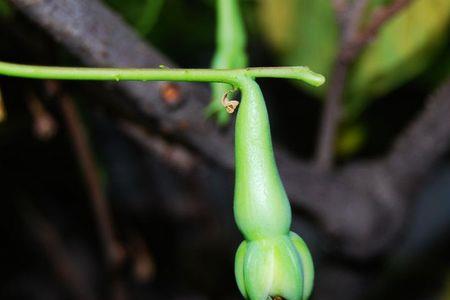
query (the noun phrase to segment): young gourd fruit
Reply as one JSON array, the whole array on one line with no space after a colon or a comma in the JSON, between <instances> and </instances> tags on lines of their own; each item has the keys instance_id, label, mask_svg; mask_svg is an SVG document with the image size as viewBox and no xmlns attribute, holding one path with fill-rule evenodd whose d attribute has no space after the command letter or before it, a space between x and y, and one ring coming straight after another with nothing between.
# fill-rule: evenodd
<instances>
[{"instance_id":1,"label":"young gourd fruit","mask_svg":"<svg viewBox=\"0 0 450 300\"><path fill-rule=\"evenodd\" d=\"M234 213L236 222L245 239L238 248L235 261L235 274L239 290L245 298L252 300L264 300L278 298L289 300L306 300L310 296L313 284L314 271L311 255L304 241L295 232L290 232L291 220L291 208L276 166L271 139L268 115L262 93L257 83L249 78L245 89L241 89L242 95L236 118L235 141L236 174L234 202Z\"/></svg>"}]
</instances>

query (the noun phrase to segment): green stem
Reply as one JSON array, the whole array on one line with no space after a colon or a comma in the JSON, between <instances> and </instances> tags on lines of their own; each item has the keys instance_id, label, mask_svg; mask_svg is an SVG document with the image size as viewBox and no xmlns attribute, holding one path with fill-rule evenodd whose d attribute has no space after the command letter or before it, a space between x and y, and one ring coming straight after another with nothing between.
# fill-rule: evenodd
<instances>
[{"instance_id":1,"label":"green stem","mask_svg":"<svg viewBox=\"0 0 450 300\"><path fill-rule=\"evenodd\" d=\"M213 82L226 83L232 85L237 88L241 88L242 78L282 78L302 80L314 86L320 86L325 80L323 76L313 72L305 67L271 67L236 69L221 70L209 69L141 69L115 68L91 68L69 67L57 67L24 65L4 62L0 62L0 75L38 79L71 80L101 80L105 81L109 80L122 81L162 81Z\"/></svg>"},{"instance_id":2,"label":"green stem","mask_svg":"<svg viewBox=\"0 0 450 300\"><path fill-rule=\"evenodd\" d=\"M238 0L216 0L217 21L216 36L216 49L212 63L212 68L217 69L224 69L245 68L248 61L246 51L246 44L247 38L241 13ZM224 94L234 88L226 84L218 83L212 83L212 88L211 101L205 112L207 116L213 116L216 120L218 125L222 126L228 124L230 117L228 113L222 108L221 99Z\"/></svg>"},{"instance_id":3,"label":"green stem","mask_svg":"<svg viewBox=\"0 0 450 300\"><path fill-rule=\"evenodd\" d=\"M246 35L242 18L239 6L238 0L217 0L217 32L216 41L219 51L223 51L226 49L231 49L233 50L238 49L242 51L243 55L245 55Z\"/></svg>"}]
</instances>

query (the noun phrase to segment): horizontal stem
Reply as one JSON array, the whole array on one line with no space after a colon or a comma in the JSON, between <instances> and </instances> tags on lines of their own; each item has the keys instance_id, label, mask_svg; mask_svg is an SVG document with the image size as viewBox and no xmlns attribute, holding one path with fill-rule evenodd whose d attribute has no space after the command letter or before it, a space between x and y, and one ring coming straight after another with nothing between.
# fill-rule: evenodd
<instances>
[{"instance_id":1,"label":"horizontal stem","mask_svg":"<svg viewBox=\"0 0 450 300\"><path fill-rule=\"evenodd\" d=\"M244 75L255 78L279 78L299 80L303 81L311 85L316 87L321 85L325 82L325 78L323 75L316 73L312 71L307 67L299 66L294 66L292 67L266 67L252 68L240 69L236 70L244 73Z\"/></svg>"},{"instance_id":2,"label":"horizontal stem","mask_svg":"<svg viewBox=\"0 0 450 300\"><path fill-rule=\"evenodd\" d=\"M69 67L60 67L38 66L0 62L0 75L38 79L71 80L104 80L127 81L161 81L216 82L227 83L240 88L241 77L259 78L263 77L270 78L281 78L301 80L314 86L319 86L324 83L325 79L322 75L313 72L305 67L270 67L215 70L217 69L171 69L167 68L141 69L117 68L91 68Z\"/></svg>"}]
</instances>

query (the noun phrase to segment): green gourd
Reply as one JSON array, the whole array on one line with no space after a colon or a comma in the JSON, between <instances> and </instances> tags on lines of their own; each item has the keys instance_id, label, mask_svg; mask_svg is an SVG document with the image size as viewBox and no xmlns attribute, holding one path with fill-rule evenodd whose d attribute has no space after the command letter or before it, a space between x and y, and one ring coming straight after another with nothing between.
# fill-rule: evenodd
<instances>
[{"instance_id":1,"label":"green gourd","mask_svg":"<svg viewBox=\"0 0 450 300\"><path fill-rule=\"evenodd\" d=\"M297 234L290 232L291 218L291 208L277 169L272 146L268 116L263 96L259 87L255 81L249 79L242 91L242 97L237 115L235 139L236 175L235 189L234 212L237 225L246 239L240 246L237 251L235 263L235 273L239 289L244 297L253 300L265 300L269 298L281 297L288 300L303 300L308 298L312 290L314 273L312 258L306 244Z\"/></svg>"}]
</instances>

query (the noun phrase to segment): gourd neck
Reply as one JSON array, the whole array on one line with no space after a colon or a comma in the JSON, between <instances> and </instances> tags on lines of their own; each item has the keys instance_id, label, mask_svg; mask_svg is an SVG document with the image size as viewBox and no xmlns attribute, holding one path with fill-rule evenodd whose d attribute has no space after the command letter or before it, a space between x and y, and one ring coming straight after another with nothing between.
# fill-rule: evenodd
<instances>
[{"instance_id":1,"label":"gourd neck","mask_svg":"<svg viewBox=\"0 0 450 300\"><path fill-rule=\"evenodd\" d=\"M235 200L234 208L236 221L241 231L247 239L252 240L288 234L291 222L291 212L289 203L276 166L271 139L268 115L263 96L258 85L253 79L239 79L242 96L236 122L235 145L236 169Z\"/></svg>"}]
</instances>

